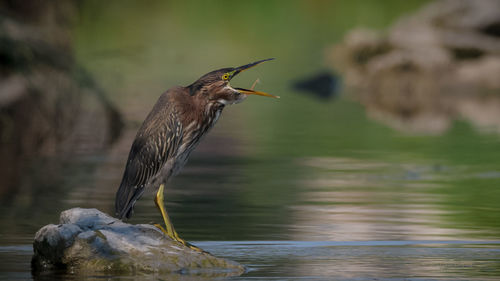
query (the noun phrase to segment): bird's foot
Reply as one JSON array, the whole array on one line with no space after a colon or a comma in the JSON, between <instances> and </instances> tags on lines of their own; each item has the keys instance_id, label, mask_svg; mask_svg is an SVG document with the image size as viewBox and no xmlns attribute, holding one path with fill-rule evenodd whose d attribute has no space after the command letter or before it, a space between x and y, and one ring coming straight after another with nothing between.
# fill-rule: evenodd
<instances>
[{"instance_id":1,"label":"bird's foot","mask_svg":"<svg viewBox=\"0 0 500 281\"><path fill-rule=\"evenodd\" d=\"M164 235L169 236L170 238L170 236L166 230L159 224L154 224L155 228L156 227L164 233Z\"/></svg>"},{"instance_id":2,"label":"bird's foot","mask_svg":"<svg viewBox=\"0 0 500 281\"><path fill-rule=\"evenodd\" d=\"M173 240L184 245L185 246L193 250L203 253L208 253L209 255L209 252L205 251L202 249L196 246L191 244L183 239L179 237L177 233L174 233L174 235L169 234L168 231L159 224L154 224L154 226L161 230L164 234L165 236L169 237Z\"/></svg>"}]
</instances>

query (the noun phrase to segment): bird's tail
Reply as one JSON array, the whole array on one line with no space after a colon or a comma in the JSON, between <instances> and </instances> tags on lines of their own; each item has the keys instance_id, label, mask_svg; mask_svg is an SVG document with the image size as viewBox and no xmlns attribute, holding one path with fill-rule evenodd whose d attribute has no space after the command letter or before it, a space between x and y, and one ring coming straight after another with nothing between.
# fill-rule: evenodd
<instances>
[{"instance_id":1,"label":"bird's tail","mask_svg":"<svg viewBox=\"0 0 500 281\"><path fill-rule=\"evenodd\" d=\"M143 188L138 188L130 187L124 180L120 186L116 194L115 201L115 212L119 219L130 218L133 212L133 208L137 200L141 197L143 192Z\"/></svg>"}]
</instances>

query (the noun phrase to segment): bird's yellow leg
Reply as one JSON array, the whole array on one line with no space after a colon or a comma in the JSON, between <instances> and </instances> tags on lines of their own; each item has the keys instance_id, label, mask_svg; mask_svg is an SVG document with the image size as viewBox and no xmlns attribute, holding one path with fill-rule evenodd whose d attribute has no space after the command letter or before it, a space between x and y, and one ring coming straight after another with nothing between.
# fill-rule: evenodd
<instances>
[{"instance_id":1,"label":"bird's yellow leg","mask_svg":"<svg viewBox=\"0 0 500 281\"><path fill-rule=\"evenodd\" d=\"M176 232L164 207L164 196L163 198L164 190L164 184L161 184L154 200L156 205L159 209L162 215L166 228L166 230L159 225L155 224L155 226L159 228L163 232L171 238L192 249L201 252L206 252L201 249L189 243L183 239L179 237L178 233Z\"/></svg>"},{"instance_id":2,"label":"bird's yellow leg","mask_svg":"<svg viewBox=\"0 0 500 281\"><path fill-rule=\"evenodd\" d=\"M164 186L165 185L161 184L156 195L155 200L154 200L156 205L160 211L166 227L166 230L162 228L159 228L164 232L170 237L175 240L176 236L178 236L174 228L164 207L164 199L163 195L164 191Z\"/></svg>"}]
</instances>

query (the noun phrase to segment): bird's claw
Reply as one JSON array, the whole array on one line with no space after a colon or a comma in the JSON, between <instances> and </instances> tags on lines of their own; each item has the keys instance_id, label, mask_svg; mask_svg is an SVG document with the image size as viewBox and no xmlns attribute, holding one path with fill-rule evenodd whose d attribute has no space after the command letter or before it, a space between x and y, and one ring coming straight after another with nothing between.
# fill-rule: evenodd
<instances>
[{"instance_id":1,"label":"bird's claw","mask_svg":"<svg viewBox=\"0 0 500 281\"><path fill-rule=\"evenodd\" d=\"M193 250L203 253L208 253L208 252L198 247L191 244L178 236L176 232L174 236L173 236L168 233L160 224L154 224L154 226L161 230L164 234L164 235L181 244Z\"/></svg>"}]
</instances>

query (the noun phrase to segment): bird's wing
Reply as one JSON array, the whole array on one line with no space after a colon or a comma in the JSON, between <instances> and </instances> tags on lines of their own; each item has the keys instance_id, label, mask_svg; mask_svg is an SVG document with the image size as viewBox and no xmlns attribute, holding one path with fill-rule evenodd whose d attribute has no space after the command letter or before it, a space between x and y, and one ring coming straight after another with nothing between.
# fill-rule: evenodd
<instances>
[{"instance_id":1,"label":"bird's wing","mask_svg":"<svg viewBox=\"0 0 500 281\"><path fill-rule=\"evenodd\" d=\"M121 184L116 194L115 209L120 218L126 217L129 218L133 207L135 203L142 195L147 184L160 170L163 165L172 157L176 154L182 137L182 126L173 110L166 110L165 108L161 111L170 113L161 116L162 113L152 114L147 118L138 133L130 151L126 167ZM156 111L153 108L152 113Z\"/></svg>"}]
</instances>

